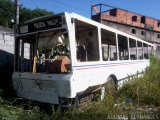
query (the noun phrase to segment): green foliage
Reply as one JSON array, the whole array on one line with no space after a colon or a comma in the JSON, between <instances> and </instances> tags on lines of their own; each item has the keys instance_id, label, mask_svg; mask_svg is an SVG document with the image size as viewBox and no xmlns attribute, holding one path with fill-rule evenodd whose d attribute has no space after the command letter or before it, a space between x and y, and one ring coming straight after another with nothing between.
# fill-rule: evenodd
<instances>
[{"instance_id":1,"label":"green foliage","mask_svg":"<svg viewBox=\"0 0 160 120\"><path fill-rule=\"evenodd\" d=\"M15 11L16 13L15 2L14 4L13 0L0 0L0 17L1 15L0 20L0 25L6 26L7 27L11 27L12 23L11 22L12 19L15 19ZM28 20L38 17L49 15L53 15L53 12L45 10L46 9L41 9L37 8L33 10L26 8L21 5L20 6L20 14L19 19L21 24L22 23Z\"/></svg>"},{"instance_id":2,"label":"green foliage","mask_svg":"<svg viewBox=\"0 0 160 120\"><path fill-rule=\"evenodd\" d=\"M10 26L9 25L11 21L11 19L14 19L14 10L15 12L14 3L10 0L0 0L0 4L1 2L0 7L0 25L6 26Z\"/></svg>"},{"instance_id":3,"label":"green foliage","mask_svg":"<svg viewBox=\"0 0 160 120\"><path fill-rule=\"evenodd\" d=\"M63 44L58 46L57 46L54 48L52 48L51 53L52 56L61 55L65 54L63 55L69 55L68 44Z\"/></svg>"},{"instance_id":4,"label":"green foliage","mask_svg":"<svg viewBox=\"0 0 160 120\"><path fill-rule=\"evenodd\" d=\"M16 120L23 120L21 119L26 120L38 120L43 118L44 116L45 118L44 114L41 113L37 107L36 109L36 107L31 110L25 110L21 108L16 107L7 105L1 105L0 110L0 119L5 120L13 120L11 119Z\"/></svg>"},{"instance_id":5,"label":"green foliage","mask_svg":"<svg viewBox=\"0 0 160 120\"><path fill-rule=\"evenodd\" d=\"M151 60L150 67L146 68L146 70L143 77L138 78L134 78L130 79L127 83L125 83L120 91L121 93L122 94L129 98L133 99L134 103L139 105L143 105L144 104L149 105L160 106L160 60L157 58L151 58Z\"/></svg>"},{"instance_id":6,"label":"green foliage","mask_svg":"<svg viewBox=\"0 0 160 120\"><path fill-rule=\"evenodd\" d=\"M37 8L33 10L26 8L21 6L20 9L21 7L20 11L20 15L19 20L20 18L20 23L24 23L25 21L33 19L39 17L49 15L53 15L53 12L50 12L44 9L41 9Z\"/></svg>"}]
</instances>

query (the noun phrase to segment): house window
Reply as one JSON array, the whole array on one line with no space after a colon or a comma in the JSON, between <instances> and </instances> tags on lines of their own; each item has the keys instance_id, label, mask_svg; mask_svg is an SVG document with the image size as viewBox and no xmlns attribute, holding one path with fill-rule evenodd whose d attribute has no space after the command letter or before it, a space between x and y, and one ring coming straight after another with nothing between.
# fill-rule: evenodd
<instances>
[{"instance_id":1,"label":"house window","mask_svg":"<svg viewBox=\"0 0 160 120\"><path fill-rule=\"evenodd\" d=\"M136 34L136 30L134 29L133 29L130 31L134 34Z\"/></svg>"},{"instance_id":2,"label":"house window","mask_svg":"<svg viewBox=\"0 0 160 120\"><path fill-rule=\"evenodd\" d=\"M132 22L137 22L137 16L132 16Z\"/></svg>"},{"instance_id":3,"label":"house window","mask_svg":"<svg viewBox=\"0 0 160 120\"><path fill-rule=\"evenodd\" d=\"M157 38L160 38L160 34L157 34Z\"/></svg>"},{"instance_id":4,"label":"house window","mask_svg":"<svg viewBox=\"0 0 160 120\"><path fill-rule=\"evenodd\" d=\"M146 22L145 17L146 16L142 16L141 19L141 23L145 24L145 20Z\"/></svg>"},{"instance_id":5,"label":"house window","mask_svg":"<svg viewBox=\"0 0 160 120\"><path fill-rule=\"evenodd\" d=\"M110 11L110 16L112 16L116 17L117 13L117 9L113 9L111 10Z\"/></svg>"},{"instance_id":6,"label":"house window","mask_svg":"<svg viewBox=\"0 0 160 120\"><path fill-rule=\"evenodd\" d=\"M158 27L160 27L160 20L157 24Z\"/></svg>"},{"instance_id":7,"label":"house window","mask_svg":"<svg viewBox=\"0 0 160 120\"><path fill-rule=\"evenodd\" d=\"M160 46L157 46L157 50L160 50Z\"/></svg>"},{"instance_id":8,"label":"house window","mask_svg":"<svg viewBox=\"0 0 160 120\"><path fill-rule=\"evenodd\" d=\"M141 31L141 35L144 35L144 31Z\"/></svg>"}]
</instances>

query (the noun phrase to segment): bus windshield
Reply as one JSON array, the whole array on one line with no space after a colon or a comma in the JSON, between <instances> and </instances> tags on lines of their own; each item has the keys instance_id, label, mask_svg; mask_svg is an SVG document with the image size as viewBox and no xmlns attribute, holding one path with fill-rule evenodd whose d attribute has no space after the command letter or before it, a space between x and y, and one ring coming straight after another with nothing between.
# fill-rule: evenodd
<instances>
[{"instance_id":1,"label":"bus windshield","mask_svg":"<svg viewBox=\"0 0 160 120\"><path fill-rule=\"evenodd\" d=\"M58 30L43 32L31 35L26 35L17 39L17 45L16 50L18 57L17 55L16 66L16 70L19 72L25 72L44 73L69 73L70 71L70 63L69 46L69 42L68 33L66 29L62 29Z\"/></svg>"}]
</instances>

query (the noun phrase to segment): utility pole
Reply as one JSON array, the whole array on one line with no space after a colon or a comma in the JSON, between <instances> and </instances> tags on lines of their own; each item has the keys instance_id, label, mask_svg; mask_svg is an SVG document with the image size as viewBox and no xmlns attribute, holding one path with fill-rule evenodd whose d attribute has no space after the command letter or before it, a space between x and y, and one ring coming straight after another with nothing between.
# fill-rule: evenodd
<instances>
[{"instance_id":1,"label":"utility pole","mask_svg":"<svg viewBox=\"0 0 160 120\"><path fill-rule=\"evenodd\" d=\"M19 24L19 6L20 0L15 0L16 6L16 25Z\"/></svg>"}]
</instances>

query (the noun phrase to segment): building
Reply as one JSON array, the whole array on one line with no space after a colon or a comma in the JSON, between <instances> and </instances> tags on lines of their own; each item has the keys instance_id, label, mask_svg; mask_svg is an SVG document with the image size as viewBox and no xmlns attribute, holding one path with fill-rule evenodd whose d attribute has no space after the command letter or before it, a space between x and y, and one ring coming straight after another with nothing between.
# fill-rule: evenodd
<instances>
[{"instance_id":1,"label":"building","mask_svg":"<svg viewBox=\"0 0 160 120\"><path fill-rule=\"evenodd\" d=\"M1 75L0 82L0 88L4 89L8 89L7 90L11 87L12 80L12 76L14 64L14 47L15 41L14 34L14 30L3 26L0 26L0 77ZM27 44L24 44L24 58L28 58L29 54L30 48L29 44L25 43Z\"/></svg>"},{"instance_id":2,"label":"building","mask_svg":"<svg viewBox=\"0 0 160 120\"><path fill-rule=\"evenodd\" d=\"M13 29L8 28L6 27L0 26L0 90L1 88L6 90L7 92L10 88L12 83L11 79L12 80L13 67L14 61L13 63L14 57L14 33Z\"/></svg>"},{"instance_id":3,"label":"building","mask_svg":"<svg viewBox=\"0 0 160 120\"><path fill-rule=\"evenodd\" d=\"M91 18L96 21L101 22L101 23L106 25L124 32L137 37L141 39L145 40L152 43L155 43L156 47L156 50L160 50L160 20L150 17L138 14L138 13L131 12L123 9L117 8L103 4L96 4L98 5L93 5L91 9Z\"/></svg>"}]
</instances>

